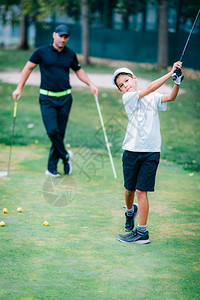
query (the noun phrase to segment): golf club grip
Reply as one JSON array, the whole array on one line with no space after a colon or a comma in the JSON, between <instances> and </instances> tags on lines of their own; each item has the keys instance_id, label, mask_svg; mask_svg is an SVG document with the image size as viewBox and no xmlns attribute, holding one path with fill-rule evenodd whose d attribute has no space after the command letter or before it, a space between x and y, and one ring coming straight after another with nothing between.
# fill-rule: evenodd
<instances>
[{"instance_id":1,"label":"golf club grip","mask_svg":"<svg viewBox=\"0 0 200 300\"><path fill-rule=\"evenodd\" d=\"M17 107L17 102L15 102L14 106L14 110L13 117L15 118L16 117Z\"/></svg>"}]
</instances>

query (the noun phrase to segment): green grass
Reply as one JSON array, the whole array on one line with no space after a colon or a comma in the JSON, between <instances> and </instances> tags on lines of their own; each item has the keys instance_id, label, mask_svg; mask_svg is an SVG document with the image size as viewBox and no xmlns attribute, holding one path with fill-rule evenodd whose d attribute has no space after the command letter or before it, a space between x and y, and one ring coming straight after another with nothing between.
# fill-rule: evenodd
<instances>
[{"instance_id":1,"label":"green grass","mask_svg":"<svg viewBox=\"0 0 200 300\"><path fill-rule=\"evenodd\" d=\"M21 70L24 66L26 62L30 57L33 52L33 50L28 50L10 49L0 49L0 70L10 69L14 69ZM115 70L115 68L110 68L110 67L106 65L102 65L95 63L91 63L90 65L86 66L82 64L82 60L80 59L81 64L85 67L83 68L88 72L92 72L92 73L96 72L101 73L109 73L111 69L112 70Z\"/></svg>"},{"instance_id":2,"label":"green grass","mask_svg":"<svg viewBox=\"0 0 200 300\"><path fill-rule=\"evenodd\" d=\"M26 62L30 57L33 52L33 50L29 50L9 49L2 49L4 48L0 49L0 70L11 69L23 70L22 69ZM92 73L109 73L109 74L115 71L117 64L117 60L112 68L111 66L110 66L105 62L102 64L95 62L94 58L91 63L88 65L84 65L80 55L80 62L83 67L87 72ZM152 65L149 69L144 67L139 64L134 64L134 71L138 76L143 77L147 79L152 79L152 75L156 78L162 75L165 70L157 68L156 65Z\"/></svg>"},{"instance_id":3,"label":"green grass","mask_svg":"<svg viewBox=\"0 0 200 300\"><path fill-rule=\"evenodd\" d=\"M95 160L95 164L98 169L95 175L91 163L87 171L87 176L79 170L85 171L84 165L79 154L79 149L73 149L77 155L73 176L63 179L73 184L75 196L69 205L61 207L51 205L44 193L51 181L43 175L48 154L46 149L38 145L32 146L15 146L13 150L12 169L10 175L1 179L0 183L1 191L1 208L7 207L9 213L5 215L0 211L0 219L6 221L6 226L0 229L1 246L0 251L1 262L0 275L0 299L131 299L198 299L199 291L198 232L199 234L198 187L200 176L196 173L192 176L186 171L172 163L161 162L157 177L156 192L150 195L150 211L148 228L150 232L151 244L143 246L137 245L127 245L117 241L116 234L123 233L124 217L124 207L121 167L120 158L115 158L118 179L114 180L107 156L103 154L104 166ZM60 192L64 192L67 185L61 178L53 180L55 190L50 191L58 198L57 186L60 185ZM7 157L9 146L2 146L1 157ZM23 211L20 215L16 210L18 206L22 206ZM42 226L45 219L49 221L50 227Z\"/></svg>"},{"instance_id":4,"label":"green grass","mask_svg":"<svg viewBox=\"0 0 200 300\"><path fill-rule=\"evenodd\" d=\"M178 96L177 100L172 103L168 104L168 110L167 114L163 113L161 117L161 127L163 139L163 158L179 163L185 168L193 169L199 171L200 169L200 157L199 153L200 149L200 103L198 99L199 90L200 86L199 82L190 79L186 79L183 85L184 90L185 88L185 93Z\"/></svg>"},{"instance_id":5,"label":"green grass","mask_svg":"<svg viewBox=\"0 0 200 300\"><path fill-rule=\"evenodd\" d=\"M171 161L175 162L192 171L200 171L200 157L199 153L200 147L200 116L199 93L199 82L191 79L186 79L184 87L185 93L178 96L175 102L168 104L168 110L160 113L162 140L162 158ZM73 88L73 95L74 100L65 141L75 147L84 147L84 145L90 148L100 149L105 148L105 144L94 99L88 88ZM38 143L49 147L49 141L42 122L38 101L38 88L35 87L25 86L22 98L18 104L15 133L15 144L22 145L28 145ZM121 146L127 126L127 118L125 114L121 99L121 95L115 90L106 90L100 89L99 99L106 128L109 140L112 144L112 152L114 156L121 152ZM0 143L9 145L12 125L12 117L14 104L11 95L16 85L2 83L0 87L0 100L1 120ZM29 127L34 125L31 129Z\"/></svg>"},{"instance_id":6,"label":"green grass","mask_svg":"<svg viewBox=\"0 0 200 300\"><path fill-rule=\"evenodd\" d=\"M21 70L24 66L26 62L29 58L30 57L32 52L31 50L27 51L24 50L24 51L16 49L0 49L0 70L9 69L14 69Z\"/></svg>"},{"instance_id":7,"label":"green grass","mask_svg":"<svg viewBox=\"0 0 200 300\"><path fill-rule=\"evenodd\" d=\"M47 137L42 123L38 101L38 88L28 86L24 88L22 98L18 104L10 173L7 177L0 178L1 203L0 208L0 221L5 220L6 226L0 228L0 299L4 300L73 299L119 300L136 299L164 300L173 299L199 299L199 192L200 168L199 145L199 82L186 78L183 85L186 92L178 96L176 101L168 105L168 111L160 113L162 137L163 142L161 155L162 159L158 170L155 193L149 193L150 207L148 226L151 241L150 245L128 245L118 242L116 236L124 231L124 194L121 161L121 147L127 123L121 101L121 95L115 90L100 90L99 99L105 124L113 155L118 178L114 180L101 129L95 101L87 88L73 88L73 104L65 140L65 144L70 144L75 154L73 162L73 176L52 180L44 175L46 167L50 143ZM13 121L13 102L10 96L16 85L1 83L0 90L0 171L6 171L10 147L10 138ZM156 79L156 69L146 71L138 66L139 74L147 79ZM20 51L15 53L21 65L24 58ZM109 72L109 67L101 66L99 70ZM50 227L42 226L45 219L49 221ZM12 52L3 51L5 60ZM15 211L19 205L23 210L22 214ZM5 206L8 210L8 215L1 212ZM94 72L98 71L98 65L94 66ZM60 162L58 171L63 172Z\"/></svg>"}]
</instances>

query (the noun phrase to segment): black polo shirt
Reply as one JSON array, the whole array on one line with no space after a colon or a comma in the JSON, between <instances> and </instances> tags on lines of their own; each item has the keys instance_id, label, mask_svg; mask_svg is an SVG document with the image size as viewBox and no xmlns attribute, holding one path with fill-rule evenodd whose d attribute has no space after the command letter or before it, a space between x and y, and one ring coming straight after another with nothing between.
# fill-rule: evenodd
<instances>
[{"instance_id":1,"label":"black polo shirt","mask_svg":"<svg viewBox=\"0 0 200 300\"><path fill-rule=\"evenodd\" d=\"M70 49L66 47L60 52L55 49L52 45L47 45L37 48L33 53L29 60L31 62L40 65L41 81L40 88L51 91L57 92L66 90L71 88L69 77L70 68L77 72L81 67L76 56L75 52Z\"/></svg>"}]
</instances>

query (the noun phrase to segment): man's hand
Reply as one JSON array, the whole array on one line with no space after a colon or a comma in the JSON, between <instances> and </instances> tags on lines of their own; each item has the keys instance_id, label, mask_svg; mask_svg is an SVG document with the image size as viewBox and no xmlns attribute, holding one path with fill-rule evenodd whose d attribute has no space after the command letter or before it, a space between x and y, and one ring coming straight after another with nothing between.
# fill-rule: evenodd
<instances>
[{"instance_id":1,"label":"man's hand","mask_svg":"<svg viewBox=\"0 0 200 300\"><path fill-rule=\"evenodd\" d=\"M28 78L33 70L36 66L37 65L33 63L29 61L28 61L23 69L21 74L20 81L16 89L12 94L13 99L16 103L17 100L18 102L21 97L23 87Z\"/></svg>"},{"instance_id":2,"label":"man's hand","mask_svg":"<svg viewBox=\"0 0 200 300\"><path fill-rule=\"evenodd\" d=\"M90 83L90 88L93 95L98 97L98 89L95 85L91 84Z\"/></svg>"},{"instance_id":3,"label":"man's hand","mask_svg":"<svg viewBox=\"0 0 200 300\"><path fill-rule=\"evenodd\" d=\"M98 90L94 84L92 83L88 77L88 76L85 71L82 68L80 69L79 70L75 72L77 76L79 79L90 87L91 91L92 92L94 96L98 96Z\"/></svg>"},{"instance_id":4,"label":"man's hand","mask_svg":"<svg viewBox=\"0 0 200 300\"><path fill-rule=\"evenodd\" d=\"M17 88L12 94L13 99L16 103L17 100L18 102L21 97L21 93L22 93L21 89L19 89Z\"/></svg>"}]
</instances>

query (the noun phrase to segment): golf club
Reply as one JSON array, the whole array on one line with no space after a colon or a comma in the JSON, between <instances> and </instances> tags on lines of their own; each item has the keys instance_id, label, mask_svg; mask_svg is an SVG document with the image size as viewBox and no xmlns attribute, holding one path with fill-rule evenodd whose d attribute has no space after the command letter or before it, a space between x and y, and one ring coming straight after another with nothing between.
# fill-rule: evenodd
<instances>
[{"instance_id":1,"label":"golf club","mask_svg":"<svg viewBox=\"0 0 200 300\"><path fill-rule=\"evenodd\" d=\"M197 21L200 13L200 9L199 9L195 19L192 27L189 34L186 42L182 53L180 59L181 63L183 60L183 56L184 58L185 52L187 47L193 31ZM173 80L176 80L177 77L180 76L181 72L181 70L177 68L172 76Z\"/></svg>"},{"instance_id":2,"label":"golf club","mask_svg":"<svg viewBox=\"0 0 200 300\"><path fill-rule=\"evenodd\" d=\"M104 135L105 141L109 156L111 165L112 167L113 173L115 180L117 177L116 172L113 160L109 145L107 136L104 124L99 103L97 96L95 96L95 100L97 107L97 109L98 111L101 124Z\"/></svg>"},{"instance_id":3,"label":"golf club","mask_svg":"<svg viewBox=\"0 0 200 300\"><path fill-rule=\"evenodd\" d=\"M10 151L9 156L8 167L7 171L0 171L0 177L4 177L8 175L9 173L10 167L11 157L12 149L13 139L14 133L15 123L17 108L17 102L15 102L14 105L13 121L13 123L11 137Z\"/></svg>"}]
</instances>

